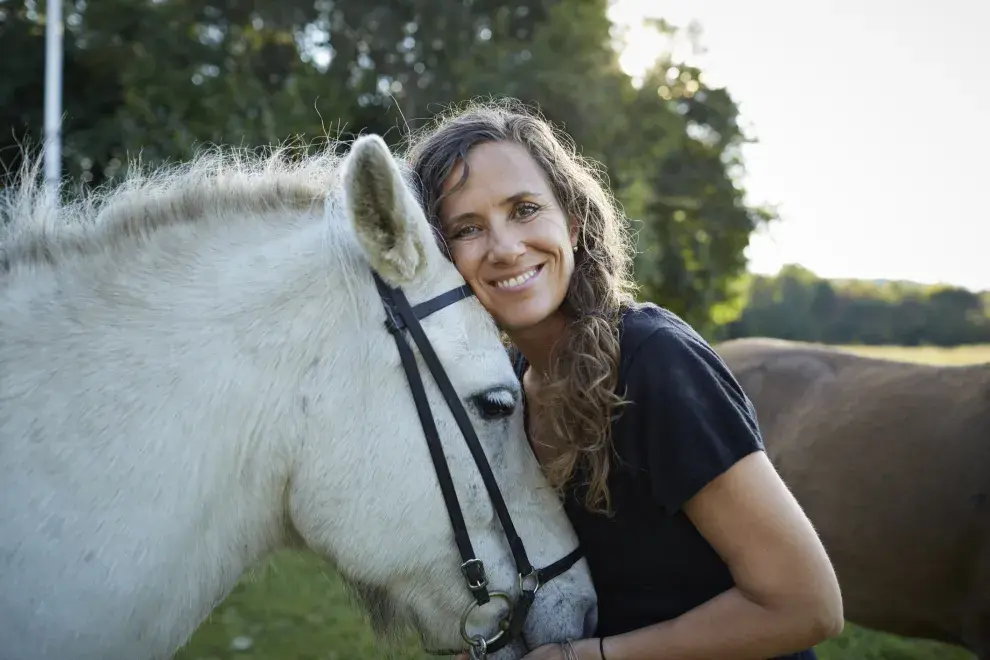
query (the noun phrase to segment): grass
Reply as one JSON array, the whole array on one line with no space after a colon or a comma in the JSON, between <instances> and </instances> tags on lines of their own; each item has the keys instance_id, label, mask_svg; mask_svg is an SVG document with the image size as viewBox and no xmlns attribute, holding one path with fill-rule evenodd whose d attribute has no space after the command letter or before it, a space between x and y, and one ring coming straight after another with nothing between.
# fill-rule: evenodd
<instances>
[{"instance_id":1,"label":"grass","mask_svg":"<svg viewBox=\"0 0 990 660\"><path fill-rule=\"evenodd\" d=\"M186 647L176 655L176 660L366 660L385 658L396 660L425 660L436 657L421 652L413 638L402 645L388 647L376 641L365 618L353 604L332 569L309 553L283 552L244 576L235 590L197 631ZM816 648L820 660L973 660L975 656L953 647L869 631L848 623L841 636ZM990 362L990 345L957 348L845 347L859 353L909 361L958 364Z\"/></svg>"},{"instance_id":2,"label":"grass","mask_svg":"<svg viewBox=\"0 0 990 660\"><path fill-rule=\"evenodd\" d=\"M187 645L175 656L176 660L368 660L387 657L396 660L423 660L436 657L419 652L416 640L410 639L406 646L396 648L377 642L368 623L353 603L337 576L321 559L308 552L283 551L244 576L233 592L200 627Z\"/></svg>"},{"instance_id":3,"label":"grass","mask_svg":"<svg viewBox=\"0 0 990 660\"><path fill-rule=\"evenodd\" d=\"M846 346L842 348L862 354L876 357L917 362L949 364L957 365L990 362L990 344L981 344L946 348L930 346L916 347L886 346Z\"/></svg>"}]
</instances>

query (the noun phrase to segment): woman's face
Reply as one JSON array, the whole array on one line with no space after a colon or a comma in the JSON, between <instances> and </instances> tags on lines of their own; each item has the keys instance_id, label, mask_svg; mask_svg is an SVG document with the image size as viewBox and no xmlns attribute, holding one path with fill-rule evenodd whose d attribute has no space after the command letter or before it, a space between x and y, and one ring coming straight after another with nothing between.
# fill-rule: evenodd
<instances>
[{"instance_id":1,"label":"woman's face","mask_svg":"<svg viewBox=\"0 0 990 660\"><path fill-rule=\"evenodd\" d=\"M511 141L479 144L468 152L469 177L463 186L444 200L440 209L440 220L454 263L481 302L500 326L508 332L530 329L557 315L566 294L573 270L576 235L564 211L558 205L544 172L524 147ZM444 194L459 182L463 172L463 165L459 163L444 183Z\"/></svg>"}]
</instances>

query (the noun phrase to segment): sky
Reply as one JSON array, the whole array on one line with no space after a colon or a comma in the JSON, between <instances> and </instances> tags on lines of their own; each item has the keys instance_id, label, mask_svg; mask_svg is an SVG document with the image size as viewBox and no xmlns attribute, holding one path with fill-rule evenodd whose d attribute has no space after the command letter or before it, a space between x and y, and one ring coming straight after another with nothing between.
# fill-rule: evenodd
<instances>
[{"instance_id":1,"label":"sky","mask_svg":"<svg viewBox=\"0 0 990 660\"><path fill-rule=\"evenodd\" d=\"M614 0L610 14L616 23L631 26L621 64L635 77L667 44L651 30L637 27L644 16L662 17L677 25L700 23L702 54L680 46L674 53L701 68L707 84L725 86L739 105L743 124L759 142L743 149L748 174L743 182L751 202L776 204L782 219L754 236L747 253L753 273L774 273L785 263L798 263L826 278L901 279L990 290L990 200L985 193L990 175L990 40L983 35L990 20L990 3L971 0L831 0L812 3L789 0Z\"/></svg>"}]
</instances>

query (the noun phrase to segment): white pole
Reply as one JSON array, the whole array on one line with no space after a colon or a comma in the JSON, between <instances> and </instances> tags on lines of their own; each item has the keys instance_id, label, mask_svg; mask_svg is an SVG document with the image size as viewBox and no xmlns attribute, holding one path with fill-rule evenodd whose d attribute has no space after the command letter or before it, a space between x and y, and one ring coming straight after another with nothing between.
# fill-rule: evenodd
<instances>
[{"instance_id":1,"label":"white pole","mask_svg":"<svg viewBox=\"0 0 990 660\"><path fill-rule=\"evenodd\" d=\"M46 188L52 203L57 203L56 193L61 176L61 146L60 123L62 111L63 36L62 0L47 0L46 25L45 90L44 103L45 175Z\"/></svg>"}]
</instances>

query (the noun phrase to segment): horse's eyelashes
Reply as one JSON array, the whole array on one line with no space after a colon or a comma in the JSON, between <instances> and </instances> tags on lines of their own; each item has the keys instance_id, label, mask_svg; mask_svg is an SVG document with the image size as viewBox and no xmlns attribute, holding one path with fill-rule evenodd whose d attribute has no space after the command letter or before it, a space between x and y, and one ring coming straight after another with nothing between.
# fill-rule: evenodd
<instances>
[{"instance_id":1,"label":"horse's eyelashes","mask_svg":"<svg viewBox=\"0 0 990 660\"><path fill-rule=\"evenodd\" d=\"M497 388L474 395L471 400L482 419L490 420L508 417L515 411L517 396L511 389Z\"/></svg>"}]
</instances>

